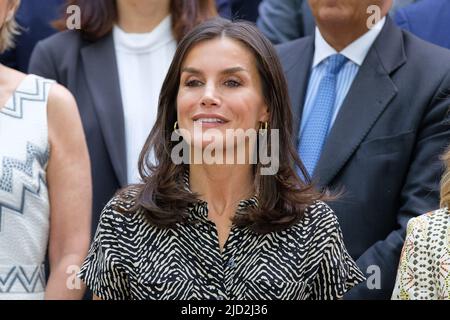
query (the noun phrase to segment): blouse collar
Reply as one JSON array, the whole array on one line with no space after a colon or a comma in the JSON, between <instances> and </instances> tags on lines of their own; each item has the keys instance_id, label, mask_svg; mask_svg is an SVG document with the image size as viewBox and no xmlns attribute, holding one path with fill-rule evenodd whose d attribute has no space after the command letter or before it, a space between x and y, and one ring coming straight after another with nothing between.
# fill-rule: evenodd
<instances>
[{"instance_id":1,"label":"blouse collar","mask_svg":"<svg viewBox=\"0 0 450 320\"><path fill-rule=\"evenodd\" d=\"M160 22L151 32L145 33L127 33L118 26L114 24L113 31L113 36L116 50L131 53L146 53L151 52L171 42L175 41L172 31L172 17L169 15Z\"/></svg>"}]
</instances>

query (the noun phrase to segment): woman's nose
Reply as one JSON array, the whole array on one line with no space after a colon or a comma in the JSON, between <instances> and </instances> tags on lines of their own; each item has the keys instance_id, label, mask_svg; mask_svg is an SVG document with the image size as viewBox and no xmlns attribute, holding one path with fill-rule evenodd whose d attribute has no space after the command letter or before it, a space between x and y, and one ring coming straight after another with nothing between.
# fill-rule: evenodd
<instances>
[{"instance_id":1,"label":"woman's nose","mask_svg":"<svg viewBox=\"0 0 450 320\"><path fill-rule=\"evenodd\" d=\"M216 91L216 89L213 85L209 85L205 87L205 90L201 100L201 105L204 107L215 107L220 105L220 100Z\"/></svg>"}]
</instances>

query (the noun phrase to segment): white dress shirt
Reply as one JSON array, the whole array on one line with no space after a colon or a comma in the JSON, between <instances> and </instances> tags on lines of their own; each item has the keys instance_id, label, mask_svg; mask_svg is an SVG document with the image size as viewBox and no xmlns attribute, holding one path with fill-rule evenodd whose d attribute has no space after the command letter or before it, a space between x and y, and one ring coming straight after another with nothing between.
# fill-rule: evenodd
<instances>
[{"instance_id":1,"label":"white dress shirt","mask_svg":"<svg viewBox=\"0 0 450 320\"><path fill-rule=\"evenodd\" d=\"M345 56L349 60L342 68L337 76L336 95L336 99L332 118L329 129L331 130L344 100L355 78L369 51L382 29L387 19L384 17L367 32L359 38L350 44L339 53ZM319 85L326 72L327 58L338 53L335 49L328 44L316 26L315 37L315 51L313 59L312 70L308 86L300 130L302 131L307 120L315 103L315 99L317 96Z\"/></svg>"},{"instance_id":2,"label":"white dress shirt","mask_svg":"<svg viewBox=\"0 0 450 320\"><path fill-rule=\"evenodd\" d=\"M139 181L137 163L142 148L156 120L158 101L161 87L173 58L177 44L172 32L171 17L167 16L151 33L126 33L116 25L113 29L113 36L116 54L125 125L125 132L127 167L127 177L128 183L135 183Z\"/></svg>"}]
</instances>

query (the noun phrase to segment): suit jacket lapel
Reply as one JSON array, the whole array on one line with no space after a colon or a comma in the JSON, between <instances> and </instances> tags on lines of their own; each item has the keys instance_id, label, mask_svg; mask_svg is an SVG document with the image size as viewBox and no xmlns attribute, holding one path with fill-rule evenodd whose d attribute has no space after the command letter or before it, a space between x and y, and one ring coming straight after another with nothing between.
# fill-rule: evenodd
<instances>
[{"instance_id":1,"label":"suit jacket lapel","mask_svg":"<svg viewBox=\"0 0 450 320\"><path fill-rule=\"evenodd\" d=\"M302 46L298 46L292 54L292 61L288 61L284 63L286 76L288 81L288 86L292 110L293 120L293 133L296 138L296 143L298 146L298 135L304 107L304 103L306 96L309 80L314 52L314 37L310 37L304 42L302 42Z\"/></svg>"},{"instance_id":2,"label":"suit jacket lapel","mask_svg":"<svg viewBox=\"0 0 450 320\"><path fill-rule=\"evenodd\" d=\"M406 61L403 45L401 31L393 25L392 21L388 18L384 27L368 54L357 75L341 108L327 140L316 168L313 178L321 186L329 185L351 157L387 106L397 93L397 89L390 77L390 73Z\"/></svg>"},{"instance_id":3,"label":"suit jacket lapel","mask_svg":"<svg viewBox=\"0 0 450 320\"><path fill-rule=\"evenodd\" d=\"M112 34L82 49L81 53L85 71L87 84L90 89L92 97L100 125L113 167L121 186L127 185L127 171L125 139L124 119L121 94L113 39Z\"/></svg>"}]
</instances>

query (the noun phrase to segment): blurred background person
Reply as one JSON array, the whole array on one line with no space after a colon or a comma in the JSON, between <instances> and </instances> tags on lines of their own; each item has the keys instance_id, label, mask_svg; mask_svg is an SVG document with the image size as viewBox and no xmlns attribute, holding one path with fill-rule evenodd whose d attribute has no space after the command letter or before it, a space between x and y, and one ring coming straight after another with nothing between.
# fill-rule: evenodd
<instances>
[{"instance_id":1,"label":"blurred background person","mask_svg":"<svg viewBox=\"0 0 450 320\"><path fill-rule=\"evenodd\" d=\"M259 16L257 22L258 28L275 44L291 41L306 36L313 35L315 28L315 24L311 9L307 0L263 0L259 7ZM416 1L412 0L394 0L391 14L393 15L397 9L405 6ZM340 3L350 2L355 0L339 0Z\"/></svg>"},{"instance_id":2,"label":"blurred background person","mask_svg":"<svg viewBox=\"0 0 450 320\"><path fill-rule=\"evenodd\" d=\"M58 18L66 0L22 0L16 15L16 20L20 28L20 34L15 37L15 46L0 55L0 63L24 73L28 71L29 60L35 45L39 41L44 39L57 32L58 30L52 26L52 22Z\"/></svg>"},{"instance_id":3,"label":"blurred background person","mask_svg":"<svg viewBox=\"0 0 450 320\"><path fill-rule=\"evenodd\" d=\"M263 0L259 7L259 16L257 20L257 27L270 39L272 43L277 44L297 39L308 35L312 35L314 31L315 25L311 10L307 1L305 0Z\"/></svg>"},{"instance_id":4,"label":"blurred background person","mask_svg":"<svg viewBox=\"0 0 450 320\"><path fill-rule=\"evenodd\" d=\"M61 32L37 44L30 63L30 72L50 78L67 87L74 95L77 101L91 157L93 184L93 232L97 225L101 210L116 191L130 183L138 182L138 156L156 119L158 99L162 83L174 55L178 41L197 24L217 14L214 0L69 0L67 5L78 5L81 10L81 29ZM63 16L59 24L61 29L65 29L67 16Z\"/></svg>"},{"instance_id":5,"label":"blurred background person","mask_svg":"<svg viewBox=\"0 0 450 320\"><path fill-rule=\"evenodd\" d=\"M398 10L395 16L396 23L402 28L409 31L422 39L437 45L450 49L450 0L421 0L419 2Z\"/></svg>"},{"instance_id":6,"label":"blurred background person","mask_svg":"<svg viewBox=\"0 0 450 320\"><path fill-rule=\"evenodd\" d=\"M228 0L215 0L216 2L216 7L219 15L224 18L229 19L231 19L232 14L231 9L230 1Z\"/></svg>"},{"instance_id":7,"label":"blurred background person","mask_svg":"<svg viewBox=\"0 0 450 320\"><path fill-rule=\"evenodd\" d=\"M277 46L288 82L294 117L294 130L299 154L309 173L320 188L344 190L344 196L329 203L341 222L345 241L351 255L370 280L369 275L379 276L378 284L368 281L350 290L344 297L350 299L390 299L395 282L398 264L409 219L439 208L439 191L438 178L443 173L439 158L450 140L449 114L450 98L447 94L450 84L450 51L428 43L399 28L388 14L392 4L392 0L350 0L344 1L308 0L318 26L314 35ZM370 16L366 8L375 4L382 8L381 17L369 28L367 22Z\"/></svg>"},{"instance_id":8,"label":"blurred background person","mask_svg":"<svg viewBox=\"0 0 450 320\"><path fill-rule=\"evenodd\" d=\"M393 5L390 11L391 16L394 16L398 10L409 5L419 1L429 1L427 0L393 0Z\"/></svg>"},{"instance_id":9,"label":"blurred background person","mask_svg":"<svg viewBox=\"0 0 450 320\"><path fill-rule=\"evenodd\" d=\"M82 297L84 288L81 284L69 279L77 271L87 252L90 240L91 194L91 182L88 152L77 107L73 97L66 89L52 81L33 75L27 75L0 64L0 283L0 299L78 299ZM18 0L0 1L0 53L11 47L18 28L14 18L14 12L19 4ZM47 283L44 264L48 250L50 273Z\"/></svg>"},{"instance_id":10,"label":"blurred background person","mask_svg":"<svg viewBox=\"0 0 450 320\"><path fill-rule=\"evenodd\" d=\"M240 19L250 21L255 23L259 15L258 8L262 0L216 0L217 7L220 15L225 18L233 20L237 20Z\"/></svg>"},{"instance_id":11,"label":"blurred background person","mask_svg":"<svg viewBox=\"0 0 450 320\"><path fill-rule=\"evenodd\" d=\"M413 218L408 222L407 233L405 242L400 260L395 288L391 299L400 300L450 300L450 214L449 210L450 202L450 148L443 157L446 168L446 171L442 177L440 194L441 198L440 203L441 209L426 214L419 217Z\"/></svg>"}]
</instances>

